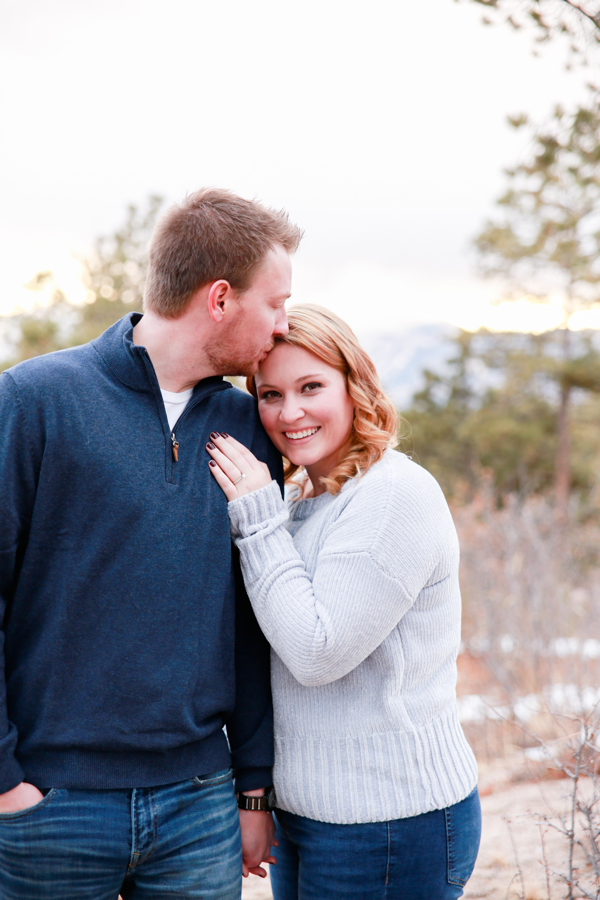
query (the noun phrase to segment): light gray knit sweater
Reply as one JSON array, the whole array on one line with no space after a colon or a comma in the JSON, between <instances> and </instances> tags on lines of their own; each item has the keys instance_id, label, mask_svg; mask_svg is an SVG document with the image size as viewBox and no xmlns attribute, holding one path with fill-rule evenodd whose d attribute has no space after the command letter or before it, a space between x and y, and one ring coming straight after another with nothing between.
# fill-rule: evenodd
<instances>
[{"instance_id":1,"label":"light gray knit sweater","mask_svg":"<svg viewBox=\"0 0 600 900\"><path fill-rule=\"evenodd\" d=\"M275 482L229 503L232 533L239 548L246 587L260 625L272 647L272 683L275 718L275 753L274 784L281 809L325 822L354 823L391 820L440 809L466 798L477 782L476 762L459 724L455 699L456 663L460 635L459 548L450 512L439 486L429 473L400 453L390 450L364 476L348 481L337 496L326 494L284 505Z\"/></svg>"}]
</instances>

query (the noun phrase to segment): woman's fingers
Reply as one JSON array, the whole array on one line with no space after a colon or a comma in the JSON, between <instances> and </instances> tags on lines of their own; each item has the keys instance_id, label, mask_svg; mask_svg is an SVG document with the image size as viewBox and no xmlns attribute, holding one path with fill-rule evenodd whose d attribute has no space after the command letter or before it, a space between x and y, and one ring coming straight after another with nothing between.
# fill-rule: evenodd
<instances>
[{"instance_id":1,"label":"woman's fingers","mask_svg":"<svg viewBox=\"0 0 600 900\"><path fill-rule=\"evenodd\" d=\"M266 870L259 866L258 866L247 869L248 873L258 876L262 878L266 878L267 874Z\"/></svg>"},{"instance_id":2,"label":"woman's fingers","mask_svg":"<svg viewBox=\"0 0 600 900\"><path fill-rule=\"evenodd\" d=\"M237 481L240 477L243 471L242 460L238 459L239 465L229 456L221 451L222 450L212 441L207 444L206 448L210 454L217 463L219 467L230 479L233 482Z\"/></svg>"},{"instance_id":3,"label":"woman's fingers","mask_svg":"<svg viewBox=\"0 0 600 900\"><path fill-rule=\"evenodd\" d=\"M270 483L272 478L267 466L256 459L253 454L232 438L212 433L211 441L205 446L215 465L211 465L211 470L226 496L230 500L256 490Z\"/></svg>"},{"instance_id":4,"label":"woman's fingers","mask_svg":"<svg viewBox=\"0 0 600 900\"><path fill-rule=\"evenodd\" d=\"M235 499L238 495L236 488L232 483L230 479L223 471L213 459L209 463L210 470L219 485L222 489L228 501Z\"/></svg>"},{"instance_id":5,"label":"woman's fingers","mask_svg":"<svg viewBox=\"0 0 600 900\"><path fill-rule=\"evenodd\" d=\"M253 453L244 445L231 436L222 434L218 436L222 439L217 441L219 448L233 460L239 469L247 474L251 471L255 471L256 477L261 479L261 485L269 483L272 479L268 466L263 462L257 459Z\"/></svg>"},{"instance_id":6,"label":"woman's fingers","mask_svg":"<svg viewBox=\"0 0 600 900\"><path fill-rule=\"evenodd\" d=\"M211 435L211 440L221 451L225 455L241 470L248 471L249 468L253 468L259 466L259 462L249 449L229 435L218 434L213 432Z\"/></svg>"}]
</instances>

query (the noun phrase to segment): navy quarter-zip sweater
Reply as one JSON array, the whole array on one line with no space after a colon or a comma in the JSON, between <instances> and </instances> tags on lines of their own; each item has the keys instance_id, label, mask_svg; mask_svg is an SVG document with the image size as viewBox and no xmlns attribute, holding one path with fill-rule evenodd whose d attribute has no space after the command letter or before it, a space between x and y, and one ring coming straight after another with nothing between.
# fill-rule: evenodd
<instances>
[{"instance_id":1,"label":"navy quarter-zip sweater","mask_svg":"<svg viewBox=\"0 0 600 900\"><path fill-rule=\"evenodd\" d=\"M269 785L273 749L268 646L254 619L232 550L226 498L209 471L206 446L211 430L230 433L253 450L281 483L281 461L262 428L253 399L217 376L200 381L173 431L179 445L177 462L159 385L146 349L132 343L132 330L140 314L127 315L90 344L23 362L0 376L0 652L0 793L25 780L39 787L108 788L150 786L171 783L234 765L238 791Z\"/></svg>"}]
</instances>

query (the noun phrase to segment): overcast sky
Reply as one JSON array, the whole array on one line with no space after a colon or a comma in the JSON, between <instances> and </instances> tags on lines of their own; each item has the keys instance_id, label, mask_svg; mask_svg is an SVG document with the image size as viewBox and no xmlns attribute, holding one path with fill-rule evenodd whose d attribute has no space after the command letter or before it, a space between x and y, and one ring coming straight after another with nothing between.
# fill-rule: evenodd
<instances>
[{"instance_id":1,"label":"overcast sky","mask_svg":"<svg viewBox=\"0 0 600 900\"><path fill-rule=\"evenodd\" d=\"M359 331L395 331L417 322L448 321L468 327L514 324L514 311L489 308L496 289L474 277L469 241L482 226L503 186L502 169L525 153L524 136L507 128L505 115L525 110L537 118L549 114L555 102L571 103L582 96L586 73L566 74L559 47L533 59L530 35L482 26L480 7L446 0L369 0L303 0L302 4L273 0L101 0L0 0L1 245L3 253L0 312L28 301L22 285L38 270L52 268L69 295L78 297L71 253L85 253L96 237L121 225L128 202L142 204L151 192L174 201L202 185L218 185L287 209L307 233L295 262L294 300L313 300L335 308ZM553 324L538 313L531 326ZM517 315L521 326L530 322L526 308Z\"/></svg>"}]
</instances>

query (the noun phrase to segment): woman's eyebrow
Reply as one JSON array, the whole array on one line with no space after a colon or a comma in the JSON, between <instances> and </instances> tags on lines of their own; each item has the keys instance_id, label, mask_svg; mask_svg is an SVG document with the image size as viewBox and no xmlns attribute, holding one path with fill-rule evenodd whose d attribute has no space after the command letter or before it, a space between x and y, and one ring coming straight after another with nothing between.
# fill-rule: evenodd
<instances>
[{"instance_id":1,"label":"woman's eyebrow","mask_svg":"<svg viewBox=\"0 0 600 900\"><path fill-rule=\"evenodd\" d=\"M297 379L296 379L295 383L297 383L312 379L321 379L324 377L322 374L316 373L318 374L310 374L304 375Z\"/></svg>"},{"instance_id":2,"label":"woman's eyebrow","mask_svg":"<svg viewBox=\"0 0 600 900\"><path fill-rule=\"evenodd\" d=\"M295 380L294 384L297 384L308 380L315 379L323 379L325 375L316 373L318 374L312 374L304 375ZM265 388L276 389L280 389L275 385L265 382L261 382L261 383L257 389L261 390Z\"/></svg>"}]
</instances>

